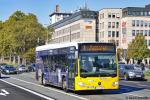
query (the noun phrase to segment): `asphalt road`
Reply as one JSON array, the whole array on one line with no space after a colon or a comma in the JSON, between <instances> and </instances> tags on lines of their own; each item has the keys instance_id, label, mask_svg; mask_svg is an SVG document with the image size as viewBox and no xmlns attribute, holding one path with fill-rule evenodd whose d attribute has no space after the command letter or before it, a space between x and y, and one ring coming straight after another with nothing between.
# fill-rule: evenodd
<instances>
[{"instance_id":1,"label":"asphalt road","mask_svg":"<svg viewBox=\"0 0 150 100\"><path fill-rule=\"evenodd\" d=\"M48 97L58 100L131 100L150 100L150 82L144 81L127 81L121 80L120 83L120 89L115 91L111 91L109 90L101 92L99 91L90 92L88 91L80 93L74 93L70 91L71 92L67 93L63 92L60 88L53 87L51 86L47 86L45 87L39 84L40 83L36 81L34 77L34 73L22 73L24 74L15 75L11 75L7 78L3 78L2 80L21 86L26 88L37 92L38 93L43 94ZM30 100L40 100L38 99L29 99ZM14 99L17 100L21 100L19 99ZM29 100L27 99L25 99L25 100ZM5 99L8 100L10 99Z\"/></svg>"},{"instance_id":2,"label":"asphalt road","mask_svg":"<svg viewBox=\"0 0 150 100\"><path fill-rule=\"evenodd\" d=\"M0 81L0 100L47 100L43 98L33 94L33 93L28 92L15 86L13 86L2 81Z\"/></svg>"}]
</instances>

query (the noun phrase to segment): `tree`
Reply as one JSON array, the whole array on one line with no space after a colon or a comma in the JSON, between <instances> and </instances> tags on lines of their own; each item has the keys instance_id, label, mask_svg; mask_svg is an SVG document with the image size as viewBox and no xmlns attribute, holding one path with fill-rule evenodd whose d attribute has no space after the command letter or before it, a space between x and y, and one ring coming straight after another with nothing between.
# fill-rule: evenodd
<instances>
[{"instance_id":1,"label":"tree","mask_svg":"<svg viewBox=\"0 0 150 100\"><path fill-rule=\"evenodd\" d=\"M134 40L130 43L129 42L128 49L128 53L127 51L128 55L128 58L131 59L131 58L137 60L138 60L139 64L142 60L143 59L149 57L150 57L150 51L147 46L147 43L144 41L146 41L144 36L140 34L137 34Z\"/></svg>"},{"instance_id":2,"label":"tree","mask_svg":"<svg viewBox=\"0 0 150 100\"><path fill-rule=\"evenodd\" d=\"M33 13L26 14L20 11L16 11L9 17L10 18L3 23L1 21L0 24L0 57L1 55L6 56L18 56L25 60L33 60L34 57L30 57L34 55L35 53L35 47L41 45L45 44L46 37L47 33L47 29L44 27L39 23L37 18L36 15L32 14Z\"/></svg>"}]
</instances>

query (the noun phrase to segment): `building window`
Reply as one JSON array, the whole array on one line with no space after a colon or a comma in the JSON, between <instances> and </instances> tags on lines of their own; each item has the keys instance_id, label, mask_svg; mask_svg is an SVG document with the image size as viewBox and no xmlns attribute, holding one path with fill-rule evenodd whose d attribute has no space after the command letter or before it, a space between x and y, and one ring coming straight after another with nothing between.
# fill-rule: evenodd
<instances>
[{"instance_id":1,"label":"building window","mask_svg":"<svg viewBox=\"0 0 150 100\"><path fill-rule=\"evenodd\" d=\"M116 28L119 28L119 22L116 22Z\"/></svg>"},{"instance_id":2,"label":"building window","mask_svg":"<svg viewBox=\"0 0 150 100\"><path fill-rule=\"evenodd\" d=\"M147 16L149 14L146 12L144 12L144 15Z\"/></svg>"},{"instance_id":3,"label":"building window","mask_svg":"<svg viewBox=\"0 0 150 100\"><path fill-rule=\"evenodd\" d=\"M116 31L116 37L119 37L119 31Z\"/></svg>"},{"instance_id":4,"label":"building window","mask_svg":"<svg viewBox=\"0 0 150 100\"><path fill-rule=\"evenodd\" d=\"M135 30L132 30L132 36L135 36Z\"/></svg>"},{"instance_id":5,"label":"building window","mask_svg":"<svg viewBox=\"0 0 150 100\"><path fill-rule=\"evenodd\" d=\"M108 37L111 37L111 31L108 31Z\"/></svg>"},{"instance_id":6,"label":"building window","mask_svg":"<svg viewBox=\"0 0 150 100\"><path fill-rule=\"evenodd\" d=\"M108 28L111 28L111 22L108 22Z\"/></svg>"},{"instance_id":7,"label":"building window","mask_svg":"<svg viewBox=\"0 0 150 100\"><path fill-rule=\"evenodd\" d=\"M149 23L149 28L150 26L150 21Z\"/></svg>"},{"instance_id":8,"label":"building window","mask_svg":"<svg viewBox=\"0 0 150 100\"><path fill-rule=\"evenodd\" d=\"M141 27L143 27L143 23L145 22L141 21Z\"/></svg>"},{"instance_id":9,"label":"building window","mask_svg":"<svg viewBox=\"0 0 150 100\"><path fill-rule=\"evenodd\" d=\"M150 15L150 10L148 13L149 17Z\"/></svg>"},{"instance_id":10,"label":"building window","mask_svg":"<svg viewBox=\"0 0 150 100\"><path fill-rule=\"evenodd\" d=\"M139 15L143 16L144 15L143 12L139 12L142 13Z\"/></svg>"},{"instance_id":11,"label":"building window","mask_svg":"<svg viewBox=\"0 0 150 100\"><path fill-rule=\"evenodd\" d=\"M119 46L119 40L116 40L116 46Z\"/></svg>"},{"instance_id":12,"label":"building window","mask_svg":"<svg viewBox=\"0 0 150 100\"><path fill-rule=\"evenodd\" d=\"M145 44L147 45L147 40L145 40Z\"/></svg>"},{"instance_id":13,"label":"building window","mask_svg":"<svg viewBox=\"0 0 150 100\"><path fill-rule=\"evenodd\" d=\"M143 30L140 30L141 35L143 35Z\"/></svg>"},{"instance_id":14,"label":"building window","mask_svg":"<svg viewBox=\"0 0 150 100\"><path fill-rule=\"evenodd\" d=\"M150 29L149 31L149 37L150 35Z\"/></svg>"},{"instance_id":15,"label":"building window","mask_svg":"<svg viewBox=\"0 0 150 100\"><path fill-rule=\"evenodd\" d=\"M150 39L148 45L150 46Z\"/></svg>"},{"instance_id":16,"label":"building window","mask_svg":"<svg viewBox=\"0 0 150 100\"><path fill-rule=\"evenodd\" d=\"M135 26L135 20L132 20L132 26Z\"/></svg>"},{"instance_id":17,"label":"building window","mask_svg":"<svg viewBox=\"0 0 150 100\"><path fill-rule=\"evenodd\" d=\"M139 26L139 20L136 20L136 26Z\"/></svg>"},{"instance_id":18,"label":"building window","mask_svg":"<svg viewBox=\"0 0 150 100\"><path fill-rule=\"evenodd\" d=\"M104 21L102 24L102 29L104 29Z\"/></svg>"},{"instance_id":19,"label":"building window","mask_svg":"<svg viewBox=\"0 0 150 100\"><path fill-rule=\"evenodd\" d=\"M118 12L116 15L117 18L120 18L120 16Z\"/></svg>"},{"instance_id":20,"label":"building window","mask_svg":"<svg viewBox=\"0 0 150 100\"><path fill-rule=\"evenodd\" d=\"M136 34L139 34L139 30L136 30Z\"/></svg>"},{"instance_id":21,"label":"building window","mask_svg":"<svg viewBox=\"0 0 150 100\"><path fill-rule=\"evenodd\" d=\"M108 18L111 18L111 13L108 13Z\"/></svg>"},{"instance_id":22,"label":"building window","mask_svg":"<svg viewBox=\"0 0 150 100\"><path fill-rule=\"evenodd\" d=\"M147 27L147 22L145 22L145 27Z\"/></svg>"},{"instance_id":23,"label":"building window","mask_svg":"<svg viewBox=\"0 0 150 100\"><path fill-rule=\"evenodd\" d=\"M115 14L113 12L112 17L113 18L115 18Z\"/></svg>"},{"instance_id":24,"label":"building window","mask_svg":"<svg viewBox=\"0 0 150 100\"><path fill-rule=\"evenodd\" d=\"M112 22L112 28L115 28L115 22Z\"/></svg>"},{"instance_id":25,"label":"building window","mask_svg":"<svg viewBox=\"0 0 150 100\"><path fill-rule=\"evenodd\" d=\"M112 31L112 37L115 37L115 31Z\"/></svg>"},{"instance_id":26,"label":"building window","mask_svg":"<svg viewBox=\"0 0 150 100\"><path fill-rule=\"evenodd\" d=\"M145 30L145 36L147 36L147 30Z\"/></svg>"}]
</instances>

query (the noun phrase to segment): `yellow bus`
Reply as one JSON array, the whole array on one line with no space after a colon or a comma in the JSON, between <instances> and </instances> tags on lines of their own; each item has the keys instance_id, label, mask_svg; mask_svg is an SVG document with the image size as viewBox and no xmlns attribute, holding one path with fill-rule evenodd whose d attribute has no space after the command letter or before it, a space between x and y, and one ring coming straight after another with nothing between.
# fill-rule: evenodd
<instances>
[{"instance_id":1,"label":"yellow bus","mask_svg":"<svg viewBox=\"0 0 150 100\"><path fill-rule=\"evenodd\" d=\"M91 42L93 43L85 42L71 42L73 43L55 44L50 44L42 46L37 47L36 50L36 79L40 81L42 85L46 85L48 84L60 87L62 87L65 91L70 90L76 91L89 90L104 90L117 89L119 88L118 77L118 64L115 45L112 43L107 43Z\"/></svg>"}]
</instances>

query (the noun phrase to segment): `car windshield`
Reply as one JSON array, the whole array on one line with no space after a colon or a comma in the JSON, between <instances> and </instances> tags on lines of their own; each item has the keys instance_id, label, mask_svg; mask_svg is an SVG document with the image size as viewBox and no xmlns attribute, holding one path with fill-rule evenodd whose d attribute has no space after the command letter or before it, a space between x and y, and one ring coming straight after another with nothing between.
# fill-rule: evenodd
<instances>
[{"instance_id":1,"label":"car windshield","mask_svg":"<svg viewBox=\"0 0 150 100\"><path fill-rule=\"evenodd\" d=\"M132 65L127 65L123 67L127 70L134 70L134 66Z\"/></svg>"},{"instance_id":2,"label":"car windshield","mask_svg":"<svg viewBox=\"0 0 150 100\"><path fill-rule=\"evenodd\" d=\"M115 76L117 75L116 71L117 73L116 69L117 71L116 62L116 58L115 54L108 54L92 53L82 53L84 54L80 54L80 67L81 77L83 76L87 77L85 76L92 76L90 77L97 76Z\"/></svg>"}]
</instances>

